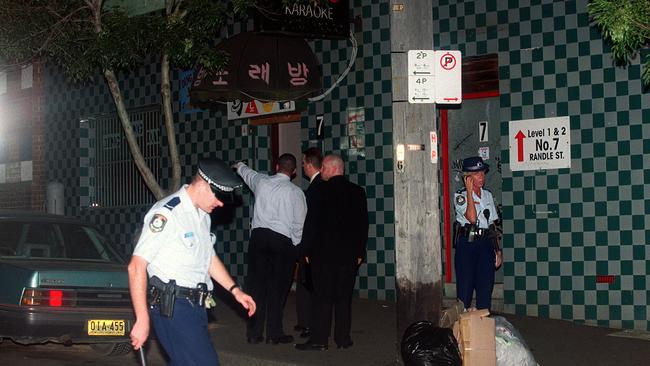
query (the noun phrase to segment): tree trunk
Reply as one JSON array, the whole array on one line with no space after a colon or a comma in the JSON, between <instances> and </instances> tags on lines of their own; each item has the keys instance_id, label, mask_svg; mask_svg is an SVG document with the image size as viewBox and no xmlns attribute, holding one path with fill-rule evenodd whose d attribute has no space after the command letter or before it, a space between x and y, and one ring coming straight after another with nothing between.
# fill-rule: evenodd
<instances>
[{"instance_id":1,"label":"tree trunk","mask_svg":"<svg viewBox=\"0 0 650 366\"><path fill-rule=\"evenodd\" d=\"M175 191L180 187L181 171L180 161L177 143L175 135L174 121L173 114L171 96L170 69L168 52L164 52L161 61L162 86L161 84L162 103L165 127L167 132L167 137L169 148L169 153L172 165L172 178L170 184L169 191L171 192Z\"/></svg>"},{"instance_id":2,"label":"tree trunk","mask_svg":"<svg viewBox=\"0 0 650 366\"><path fill-rule=\"evenodd\" d=\"M115 73L111 69L107 69L103 72L117 110L119 119L122 125L130 151L133 157L134 161L144 180L147 186L158 201L164 197L164 193L145 161L133 130L132 124L128 115Z\"/></svg>"}]
</instances>

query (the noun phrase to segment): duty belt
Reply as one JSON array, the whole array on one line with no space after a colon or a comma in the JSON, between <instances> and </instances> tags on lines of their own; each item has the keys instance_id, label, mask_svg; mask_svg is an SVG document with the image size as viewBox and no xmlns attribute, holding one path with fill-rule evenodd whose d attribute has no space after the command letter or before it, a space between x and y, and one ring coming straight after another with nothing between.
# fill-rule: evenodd
<instances>
[{"instance_id":1,"label":"duty belt","mask_svg":"<svg viewBox=\"0 0 650 366\"><path fill-rule=\"evenodd\" d=\"M175 280L171 280L166 283L161 280L158 277L154 276L149 279L148 296L148 302L150 306L159 305L161 316L171 317L173 313L174 303L177 298L183 298L189 300L193 305L196 304L202 307L205 306L205 302L210 294L205 283L199 283L196 288L192 288L177 286Z\"/></svg>"},{"instance_id":2,"label":"duty belt","mask_svg":"<svg viewBox=\"0 0 650 366\"><path fill-rule=\"evenodd\" d=\"M460 226L460 235L464 236L466 238L470 238L470 234L473 230L473 238L474 240L482 238L482 237L488 233L488 229L480 228L472 228L471 225Z\"/></svg>"}]
</instances>

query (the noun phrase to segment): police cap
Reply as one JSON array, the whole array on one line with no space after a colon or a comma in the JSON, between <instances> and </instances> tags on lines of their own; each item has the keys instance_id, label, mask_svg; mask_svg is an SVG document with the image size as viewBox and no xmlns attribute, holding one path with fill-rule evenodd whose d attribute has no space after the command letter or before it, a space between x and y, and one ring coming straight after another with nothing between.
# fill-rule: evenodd
<instances>
[{"instance_id":1,"label":"police cap","mask_svg":"<svg viewBox=\"0 0 650 366\"><path fill-rule=\"evenodd\" d=\"M217 198L223 202L232 202L234 199L234 190L242 186L242 182L224 161L216 158L206 158L199 161L197 174L203 178L207 182Z\"/></svg>"},{"instance_id":2,"label":"police cap","mask_svg":"<svg viewBox=\"0 0 650 366\"><path fill-rule=\"evenodd\" d=\"M486 174L489 170L489 165L483 161L483 159L479 156L475 156L473 157L466 158L463 160L462 169L463 172L474 172L485 171Z\"/></svg>"}]
</instances>

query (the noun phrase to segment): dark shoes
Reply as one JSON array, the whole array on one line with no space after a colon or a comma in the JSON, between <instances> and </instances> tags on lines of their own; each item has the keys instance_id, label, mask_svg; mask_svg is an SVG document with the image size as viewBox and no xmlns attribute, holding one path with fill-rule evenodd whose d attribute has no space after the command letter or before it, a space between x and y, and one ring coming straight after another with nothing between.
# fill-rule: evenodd
<instances>
[{"instance_id":1,"label":"dark shoes","mask_svg":"<svg viewBox=\"0 0 650 366\"><path fill-rule=\"evenodd\" d=\"M324 344L320 344L311 342L312 341L307 341L307 342L300 344L296 344L295 347L297 350L306 351L326 351L328 348L328 346Z\"/></svg>"},{"instance_id":2,"label":"dark shoes","mask_svg":"<svg viewBox=\"0 0 650 366\"><path fill-rule=\"evenodd\" d=\"M268 338L265 343L270 343L275 345L278 344L284 344L291 343L294 341L294 337L290 335L283 335L281 336L272 338Z\"/></svg>"},{"instance_id":3,"label":"dark shoes","mask_svg":"<svg viewBox=\"0 0 650 366\"><path fill-rule=\"evenodd\" d=\"M350 342L339 344L337 344L337 348L340 349L345 349L349 348L353 346L353 342L352 341L348 341Z\"/></svg>"},{"instance_id":4,"label":"dark shoes","mask_svg":"<svg viewBox=\"0 0 650 366\"><path fill-rule=\"evenodd\" d=\"M262 336L256 336L254 337L249 337L247 338L247 342L250 344L258 344L264 341L264 337Z\"/></svg>"}]
</instances>

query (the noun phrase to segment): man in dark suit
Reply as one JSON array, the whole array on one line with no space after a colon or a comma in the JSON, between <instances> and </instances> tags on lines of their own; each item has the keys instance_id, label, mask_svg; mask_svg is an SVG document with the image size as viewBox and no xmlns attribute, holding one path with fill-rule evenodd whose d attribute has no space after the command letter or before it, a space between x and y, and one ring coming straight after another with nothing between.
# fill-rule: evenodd
<instances>
[{"instance_id":1,"label":"man in dark suit","mask_svg":"<svg viewBox=\"0 0 650 366\"><path fill-rule=\"evenodd\" d=\"M299 335L304 338L309 337L311 333L312 306L311 293L312 288L311 273L309 265L304 261L304 257L301 253L303 245L302 242L299 246L298 273L298 277L296 283L296 304L297 324L293 329L302 333ZM315 187L322 182L320 171L323 159L321 151L315 147L311 147L303 152L302 166L305 176L309 178L310 183L305 193L308 201Z\"/></svg>"},{"instance_id":2,"label":"man in dark suit","mask_svg":"<svg viewBox=\"0 0 650 366\"><path fill-rule=\"evenodd\" d=\"M364 189L348 181L344 176L344 162L340 156L332 154L324 157L321 173L324 182L314 188L308 198L308 211L303 231L303 253L306 262L311 265L313 285L313 312L311 337L306 343L295 345L298 350L327 350L331 326L333 308L335 313L334 340L339 348L349 348L353 343L350 336L351 322L351 303L354 286L359 266L365 257L368 234L368 215L366 197Z\"/></svg>"}]
</instances>

